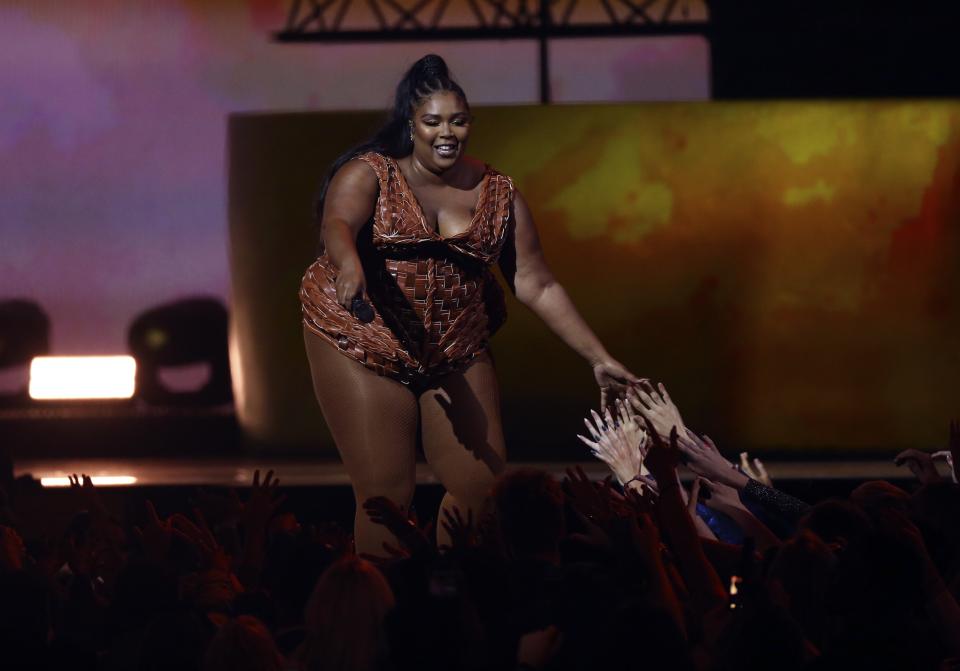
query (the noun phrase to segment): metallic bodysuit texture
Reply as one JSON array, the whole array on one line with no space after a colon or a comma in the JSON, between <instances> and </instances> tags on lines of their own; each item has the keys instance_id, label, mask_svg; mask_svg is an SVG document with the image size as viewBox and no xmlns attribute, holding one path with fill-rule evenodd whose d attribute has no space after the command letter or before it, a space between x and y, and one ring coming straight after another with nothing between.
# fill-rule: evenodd
<instances>
[{"instance_id":1,"label":"metallic bodysuit texture","mask_svg":"<svg viewBox=\"0 0 960 671\"><path fill-rule=\"evenodd\" d=\"M336 268L325 252L305 271L300 290L303 319L308 329L374 372L408 383L415 383L462 368L487 347L489 337L501 326L506 317L503 292L489 268L498 258L508 235L514 189L512 179L488 168L481 183L477 206L470 225L462 234L446 238L430 228L421 208L394 158L371 152L357 157L372 167L378 177L379 193L372 222L361 231L356 242L367 280L367 291L376 314L373 322L361 323L336 301Z\"/></svg>"}]
</instances>

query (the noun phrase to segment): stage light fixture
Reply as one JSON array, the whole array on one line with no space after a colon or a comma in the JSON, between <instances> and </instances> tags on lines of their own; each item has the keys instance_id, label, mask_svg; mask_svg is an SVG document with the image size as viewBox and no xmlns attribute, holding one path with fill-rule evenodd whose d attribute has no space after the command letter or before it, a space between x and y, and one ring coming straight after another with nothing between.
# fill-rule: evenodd
<instances>
[{"instance_id":1,"label":"stage light fixture","mask_svg":"<svg viewBox=\"0 0 960 671\"><path fill-rule=\"evenodd\" d=\"M151 405L166 406L213 406L232 402L232 394L228 348L228 311L218 298L204 297L194 297L182 299L153 308L137 316L128 330L129 353L135 357L138 365L136 378L137 396ZM178 388L177 382L196 381L200 372L204 373L200 384L191 388Z\"/></svg>"},{"instance_id":2,"label":"stage light fixture","mask_svg":"<svg viewBox=\"0 0 960 671\"><path fill-rule=\"evenodd\" d=\"M132 356L121 355L117 356L46 356L33 358L30 367L29 395L33 400L92 400L127 399L133 396L135 389L136 362Z\"/></svg>"},{"instance_id":3,"label":"stage light fixture","mask_svg":"<svg viewBox=\"0 0 960 671\"><path fill-rule=\"evenodd\" d=\"M96 475L90 477L94 486L102 487L107 486L128 486L136 484L137 480L136 476L126 475ZM43 487L69 487L71 484L68 476L51 476L39 478Z\"/></svg>"}]
</instances>

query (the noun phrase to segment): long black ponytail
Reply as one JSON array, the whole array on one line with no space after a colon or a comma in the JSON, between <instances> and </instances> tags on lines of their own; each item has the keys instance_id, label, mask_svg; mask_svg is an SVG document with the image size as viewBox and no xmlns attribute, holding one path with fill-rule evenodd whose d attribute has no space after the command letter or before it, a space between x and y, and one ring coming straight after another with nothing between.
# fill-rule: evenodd
<instances>
[{"instance_id":1,"label":"long black ponytail","mask_svg":"<svg viewBox=\"0 0 960 671\"><path fill-rule=\"evenodd\" d=\"M315 223L320 226L325 198L331 179L344 164L361 154L373 151L395 158L407 156L412 152L413 144L410 135L410 125L413 111L427 96L440 91L449 91L455 93L467 104L467 98L462 88L451 78L445 61L437 54L428 54L414 63L397 85L393 106L384 125L367 141L341 154L334 162L324 179L314 207Z\"/></svg>"}]
</instances>

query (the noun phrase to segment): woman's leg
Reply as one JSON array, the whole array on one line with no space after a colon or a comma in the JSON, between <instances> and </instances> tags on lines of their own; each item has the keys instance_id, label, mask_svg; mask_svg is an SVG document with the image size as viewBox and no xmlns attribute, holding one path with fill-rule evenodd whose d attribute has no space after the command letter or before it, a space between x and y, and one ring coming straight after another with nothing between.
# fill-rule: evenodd
<instances>
[{"instance_id":1,"label":"woman's leg","mask_svg":"<svg viewBox=\"0 0 960 671\"><path fill-rule=\"evenodd\" d=\"M501 424L499 390L492 358L486 353L477 357L465 371L443 376L419 396L422 444L427 461L447 491L441 506L441 515L437 524L439 542L448 544L449 540L441 525L443 510L450 510L455 504L465 516L472 509L475 524L486 510L491 486L504 467L506 453Z\"/></svg>"},{"instance_id":2,"label":"woman's leg","mask_svg":"<svg viewBox=\"0 0 960 671\"><path fill-rule=\"evenodd\" d=\"M351 480L357 506L354 531L357 551L383 555L382 542L396 542L382 526L371 523L362 509L362 502L373 496L386 496L404 509L409 506L415 488L415 446L418 416L417 400L407 387L392 379L380 376L342 354L304 326L304 337L315 393L326 421Z\"/></svg>"}]
</instances>

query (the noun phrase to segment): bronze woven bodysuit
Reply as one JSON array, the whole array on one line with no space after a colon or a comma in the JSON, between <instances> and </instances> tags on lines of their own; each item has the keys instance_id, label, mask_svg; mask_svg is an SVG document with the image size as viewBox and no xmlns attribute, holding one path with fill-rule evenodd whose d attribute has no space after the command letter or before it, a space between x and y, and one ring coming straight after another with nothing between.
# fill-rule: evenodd
<instances>
[{"instance_id":1,"label":"bronze woven bodysuit","mask_svg":"<svg viewBox=\"0 0 960 671\"><path fill-rule=\"evenodd\" d=\"M362 323L336 301L336 268L325 253L307 269L302 281L300 293L304 323L312 331L371 370L407 383L422 383L429 378L459 369L487 348L488 339L505 320L504 293L488 267L497 261L507 236L514 190L512 179L487 167L471 224L463 233L445 239L430 227L417 200L394 159L374 152L358 156L375 170L379 183L379 194L373 219L358 235L357 246L367 281L367 291L376 314L372 323Z\"/></svg>"}]
</instances>

